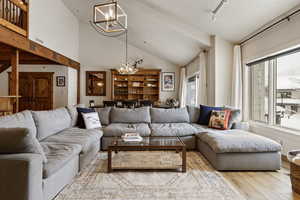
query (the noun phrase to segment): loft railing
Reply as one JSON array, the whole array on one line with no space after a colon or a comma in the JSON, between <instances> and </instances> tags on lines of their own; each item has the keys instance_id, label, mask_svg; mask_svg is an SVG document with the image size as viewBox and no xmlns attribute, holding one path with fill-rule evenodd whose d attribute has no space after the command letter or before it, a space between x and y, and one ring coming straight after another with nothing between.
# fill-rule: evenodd
<instances>
[{"instance_id":1,"label":"loft railing","mask_svg":"<svg viewBox=\"0 0 300 200\"><path fill-rule=\"evenodd\" d=\"M22 35L27 37L28 35L28 3L26 3L26 0L0 0L0 25L1 25L14 31Z\"/></svg>"}]
</instances>

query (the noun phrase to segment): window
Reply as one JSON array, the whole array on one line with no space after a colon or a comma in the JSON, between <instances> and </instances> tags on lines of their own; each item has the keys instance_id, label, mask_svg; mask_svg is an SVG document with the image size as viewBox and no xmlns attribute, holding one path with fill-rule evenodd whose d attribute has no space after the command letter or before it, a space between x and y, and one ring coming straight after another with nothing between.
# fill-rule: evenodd
<instances>
[{"instance_id":1,"label":"window","mask_svg":"<svg viewBox=\"0 0 300 200\"><path fill-rule=\"evenodd\" d=\"M296 129L300 129L300 61L299 63L300 57L300 52L281 57L277 59L277 75L276 80L277 78L276 91L276 124L285 127Z\"/></svg>"},{"instance_id":2,"label":"window","mask_svg":"<svg viewBox=\"0 0 300 200\"><path fill-rule=\"evenodd\" d=\"M187 87L186 104L189 105L195 105L193 106L197 105L197 81L198 77L197 76L193 76L193 77L188 78L187 84L186 88Z\"/></svg>"},{"instance_id":3,"label":"window","mask_svg":"<svg viewBox=\"0 0 300 200\"><path fill-rule=\"evenodd\" d=\"M251 66L251 116L252 120L263 122L273 125L300 130L300 61L300 52L294 52L294 53L278 56L266 61L261 62Z\"/></svg>"}]
</instances>

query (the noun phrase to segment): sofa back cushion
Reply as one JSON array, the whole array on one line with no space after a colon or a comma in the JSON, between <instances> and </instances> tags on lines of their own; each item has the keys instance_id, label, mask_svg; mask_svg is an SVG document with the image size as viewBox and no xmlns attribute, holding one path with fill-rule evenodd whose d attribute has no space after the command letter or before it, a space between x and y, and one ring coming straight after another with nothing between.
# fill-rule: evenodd
<instances>
[{"instance_id":1,"label":"sofa back cushion","mask_svg":"<svg viewBox=\"0 0 300 200\"><path fill-rule=\"evenodd\" d=\"M190 122L191 123L197 123L199 119L200 115L200 107L193 106L189 106L188 104L187 108L189 116Z\"/></svg>"},{"instance_id":2,"label":"sofa back cushion","mask_svg":"<svg viewBox=\"0 0 300 200\"><path fill-rule=\"evenodd\" d=\"M142 107L140 108L131 109L123 108L112 108L111 111L111 123L151 123L150 112L149 107Z\"/></svg>"},{"instance_id":3,"label":"sofa back cushion","mask_svg":"<svg viewBox=\"0 0 300 200\"><path fill-rule=\"evenodd\" d=\"M152 123L188 123L190 122L189 117L189 115L187 111L187 108L181 108L169 109L155 108L151 108L151 119Z\"/></svg>"},{"instance_id":4,"label":"sofa back cushion","mask_svg":"<svg viewBox=\"0 0 300 200\"><path fill-rule=\"evenodd\" d=\"M111 107L105 107L103 108L95 108L95 111L98 112L101 124L107 126L105 125L109 125L110 121L110 117Z\"/></svg>"},{"instance_id":5,"label":"sofa back cushion","mask_svg":"<svg viewBox=\"0 0 300 200\"><path fill-rule=\"evenodd\" d=\"M34 120L33 121L32 115L30 111L22 111L24 112L15 113L17 114L1 117L0 118L0 128L27 128L31 134L35 137L36 137L37 133L37 131Z\"/></svg>"},{"instance_id":6,"label":"sofa back cushion","mask_svg":"<svg viewBox=\"0 0 300 200\"><path fill-rule=\"evenodd\" d=\"M61 108L57 109L48 111L32 111L32 115L36 125L37 129L37 137L39 141L40 141L63 130L69 128L71 125L71 117L68 112L66 108Z\"/></svg>"},{"instance_id":7,"label":"sofa back cushion","mask_svg":"<svg viewBox=\"0 0 300 200\"><path fill-rule=\"evenodd\" d=\"M71 127L73 127L77 125L78 118L78 114L77 109L79 107L84 107L84 104L77 104L79 105L67 106L67 109L71 117Z\"/></svg>"}]
</instances>

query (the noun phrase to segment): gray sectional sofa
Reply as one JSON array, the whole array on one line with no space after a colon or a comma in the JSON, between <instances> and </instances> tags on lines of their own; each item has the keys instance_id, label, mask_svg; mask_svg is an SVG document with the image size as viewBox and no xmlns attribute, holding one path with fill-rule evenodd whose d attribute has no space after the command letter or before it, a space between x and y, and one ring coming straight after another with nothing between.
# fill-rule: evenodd
<instances>
[{"instance_id":1,"label":"gray sectional sofa","mask_svg":"<svg viewBox=\"0 0 300 200\"><path fill-rule=\"evenodd\" d=\"M12 153L0 154L0 179L5 181L0 182L0 192L1 198L13 200L49 200L54 198L64 186L71 182L74 177L93 160L100 149L106 150L113 138L128 132L137 131L143 136L179 136L186 144L189 150L199 150L217 170L278 170L281 166L280 145L271 140L237 128L244 127L239 121L234 124L235 129L222 131L208 128L197 123L200 113L200 109L196 107L190 107L178 109L161 109L145 107L136 109L102 108L97 109L103 128L90 130L77 128L76 123L78 116L76 106L48 111L24 111L11 116L0 117L0 128L26 128L34 138L38 140L48 161L43 161L43 156L36 153Z\"/></svg>"}]
</instances>

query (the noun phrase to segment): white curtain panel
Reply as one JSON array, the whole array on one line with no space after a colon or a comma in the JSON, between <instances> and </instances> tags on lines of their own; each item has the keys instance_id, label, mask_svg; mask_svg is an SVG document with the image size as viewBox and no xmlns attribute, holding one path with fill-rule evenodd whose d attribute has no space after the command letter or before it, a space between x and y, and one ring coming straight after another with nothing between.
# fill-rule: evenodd
<instances>
[{"instance_id":1,"label":"white curtain panel","mask_svg":"<svg viewBox=\"0 0 300 200\"><path fill-rule=\"evenodd\" d=\"M242 69L241 52L241 48L239 45L235 45L237 46L234 46L234 50L233 65L234 63L233 69L232 86L231 103L235 108L242 109Z\"/></svg>"},{"instance_id":2,"label":"white curtain panel","mask_svg":"<svg viewBox=\"0 0 300 200\"><path fill-rule=\"evenodd\" d=\"M180 84L179 93L180 107L185 107L186 105L186 88L187 90L186 85L186 69L184 66L182 69L181 67L180 78Z\"/></svg>"},{"instance_id":3,"label":"white curtain panel","mask_svg":"<svg viewBox=\"0 0 300 200\"><path fill-rule=\"evenodd\" d=\"M199 68L198 72L199 70L198 93L197 103L198 105L200 104L207 105L207 56L205 51L202 51L199 55L199 62L198 64Z\"/></svg>"}]
</instances>

